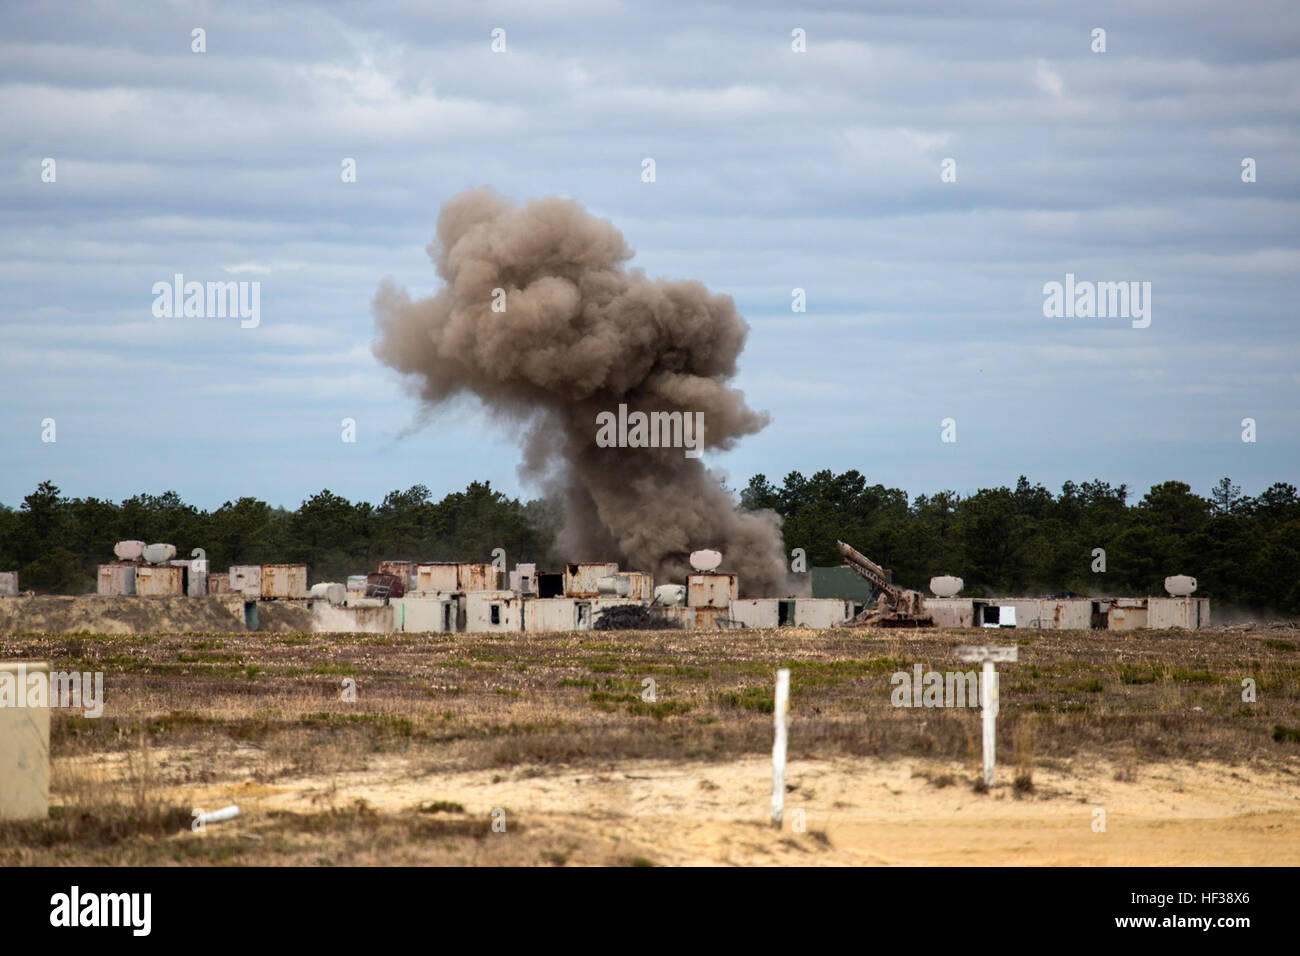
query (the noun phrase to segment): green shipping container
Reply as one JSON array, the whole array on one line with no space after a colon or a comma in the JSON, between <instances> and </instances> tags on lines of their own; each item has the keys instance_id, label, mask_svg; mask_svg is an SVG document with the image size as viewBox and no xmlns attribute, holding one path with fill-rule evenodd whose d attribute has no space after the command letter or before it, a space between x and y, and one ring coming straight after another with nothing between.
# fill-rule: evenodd
<instances>
[{"instance_id":1,"label":"green shipping container","mask_svg":"<svg viewBox=\"0 0 1300 956\"><path fill-rule=\"evenodd\" d=\"M876 589L872 584L849 567L815 567L811 569L812 577L812 597L817 598L836 598L850 600L865 607L873 603L876 596Z\"/></svg>"}]
</instances>

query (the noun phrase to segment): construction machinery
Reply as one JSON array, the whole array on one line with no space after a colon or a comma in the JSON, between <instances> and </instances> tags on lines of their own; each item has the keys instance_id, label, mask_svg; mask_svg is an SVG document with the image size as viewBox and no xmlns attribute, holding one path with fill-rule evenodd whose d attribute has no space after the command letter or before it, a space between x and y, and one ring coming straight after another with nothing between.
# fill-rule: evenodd
<instances>
[{"instance_id":1,"label":"construction machinery","mask_svg":"<svg viewBox=\"0 0 1300 956\"><path fill-rule=\"evenodd\" d=\"M923 596L918 591L900 588L890 582L891 573L842 541L837 541L837 547L848 566L878 589L878 595L874 607L866 608L850 621L840 626L853 626L874 625L885 627L934 627L933 619L926 613Z\"/></svg>"}]
</instances>

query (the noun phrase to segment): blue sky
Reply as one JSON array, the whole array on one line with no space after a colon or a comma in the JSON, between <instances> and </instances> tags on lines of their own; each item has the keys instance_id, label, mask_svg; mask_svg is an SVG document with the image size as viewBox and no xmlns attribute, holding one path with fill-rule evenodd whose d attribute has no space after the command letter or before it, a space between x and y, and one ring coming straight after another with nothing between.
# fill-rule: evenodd
<instances>
[{"instance_id":1,"label":"blue sky","mask_svg":"<svg viewBox=\"0 0 1300 956\"><path fill-rule=\"evenodd\" d=\"M1174 478L1204 493L1225 474L1254 494L1276 480L1300 483L1300 338L1297 334L1300 12L1294 3L1052 3L656 4L573 2L284 4L8 3L0 46L0 502L13 505L47 477L71 495L114 498L173 489L202 508L247 494L291 507L323 487L366 501L420 482L441 496L479 478L520 496L517 441L466 400L411 433L418 407L397 376L373 359L371 299L385 276L423 295L438 282L426 253L441 203L464 188L486 184L513 198L568 195L620 227L648 275L696 279L733 296L752 329L736 383L773 424L708 462L737 487L755 473L852 469L913 494L1012 483L1021 472L1049 486L1099 477L1137 490ZM1152 320L1044 318L1042 286L1070 272L1082 280L1152 282ZM178 273L193 281L259 280L262 320L154 318L152 286ZM942 419L956 419L957 442L940 442ZM357 421L357 442L340 441L342 418ZM357 182L341 182L342 159L356 159ZM1257 182L1242 183L1242 158L1256 160ZM806 290L807 312L791 312L792 289ZM1241 442L1242 418L1256 420L1257 441ZM957 182L940 182L943 159L955 159ZM193 28L206 30L206 53L191 52ZM641 181L643 158L655 159L656 182ZM1106 29L1106 53L1091 52L1096 27ZM43 159L55 159L57 181L42 182ZM806 53L791 50L793 29L806 31ZM505 30L506 52L491 51L493 29ZM45 418L55 419L57 441L41 441Z\"/></svg>"}]
</instances>

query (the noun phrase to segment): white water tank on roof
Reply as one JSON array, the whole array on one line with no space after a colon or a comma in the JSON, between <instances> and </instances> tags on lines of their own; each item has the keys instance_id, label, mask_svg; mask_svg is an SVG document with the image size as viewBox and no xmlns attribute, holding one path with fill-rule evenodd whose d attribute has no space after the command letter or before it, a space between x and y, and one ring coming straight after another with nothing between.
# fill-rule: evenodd
<instances>
[{"instance_id":1,"label":"white water tank on roof","mask_svg":"<svg viewBox=\"0 0 1300 956\"><path fill-rule=\"evenodd\" d=\"M692 552L689 559L692 568L698 572L709 572L718 568L722 562L722 554L715 550L705 549Z\"/></svg>"},{"instance_id":2,"label":"white water tank on roof","mask_svg":"<svg viewBox=\"0 0 1300 956\"><path fill-rule=\"evenodd\" d=\"M1185 575L1176 575L1165 578L1164 583L1165 589L1171 596L1180 597L1190 596L1197 588L1196 578Z\"/></svg>"},{"instance_id":3,"label":"white water tank on roof","mask_svg":"<svg viewBox=\"0 0 1300 956\"><path fill-rule=\"evenodd\" d=\"M685 605L687 597L687 587L679 584L667 584L654 587L654 597L653 604L672 607Z\"/></svg>"},{"instance_id":4,"label":"white water tank on roof","mask_svg":"<svg viewBox=\"0 0 1300 956\"><path fill-rule=\"evenodd\" d=\"M942 598L955 597L964 587L964 580L954 576L946 575L934 577L930 581L930 589L935 596Z\"/></svg>"},{"instance_id":5,"label":"white water tank on roof","mask_svg":"<svg viewBox=\"0 0 1300 956\"><path fill-rule=\"evenodd\" d=\"M139 560L145 548L145 542L132 540L118 542L114 547L114 553L119 560L126 561L132 561Z\"/></svg>"},{"instance_id":6,"label":"white water tank on roof","mask_svg":"<svg viewBox=\"0 0 1300 956\"><path fill-rule=\"evenodd\" d=\"M625 597L629 594L631 588L630 581L625 575L609 575L600 577L596 582L598 594L602 596Z\"/></svg>"},{"instance_id":7,"label":"white water tank on roof","mask_svg":"<svg viewBox=\"0 0 1300 956\"><path fill-rule=\"evenodd\" d=\"M151 564L165 564L176 556L177 551L175 545L162 543L155 543L144 547L142 554L144 560Z\"/></svg>"}]
</instances>

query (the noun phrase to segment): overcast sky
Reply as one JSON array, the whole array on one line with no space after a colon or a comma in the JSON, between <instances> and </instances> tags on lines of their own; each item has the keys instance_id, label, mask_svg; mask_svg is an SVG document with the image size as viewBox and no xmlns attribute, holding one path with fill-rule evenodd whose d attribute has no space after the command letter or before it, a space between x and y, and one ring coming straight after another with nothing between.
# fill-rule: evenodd
<instances>
[{"instance_id":1,"label":"overcast sky","mask_svg":"<svg viewBox=\"0 0 1300 956\"><path fill-rule=\"evenodd\" d=\"M1300 7L1292 1L1248 3L861 2L852 4L549 2L439 4L413 1L306 5L275 3L6 3L0 42L0 450L0 502L15 506L44 478L71 495L113 498L172 489L205 509L246 494L291 507L323 487L365 501L423 482L439 497L478 478L520 496L517 443L467 400L408 436L418 406L395 374L374 360L372 298L385 276L423 296L438 282L426 253L441 202L468 186L489 185L516 199L555 194L576 198L620 227L650 276L697 279L733 297L752 327L736 383L773 424L708 462L740 487L754 474L858 468L870 480L916 493L1013 483L1021 472L1051 487L1096 477L1137 490L1174 478L1204 493L1225 474L1254 494L1276 480L1300 484L1300 337L1297 333ZM1151 282L1150 327L1122 318L1045 318L1043 285L1076 280ZM155 318L153 284L185 280L261 282L260 325L229 318ZM341 441L341 419L355 419L357 442ZM807 312L791 312L793 289L806 290ZM941 442L942 419L956 420L956 442ZM356 183L341 181L343 159L356 160ZM1242 442L1242 419L1255 419L1257 441ZM1242 182L1244 158L1255 159L1256 182ZM194 29L205 30L206 53L192 52ZM1093 52L1093 29L1104 28L1106 52ZM642 181L643 159L655 160L655 182ZM495 28L504 29L505 53L491 50ZM957 181L940 180L951 157Z\"/></svg>"}]
</instances>

